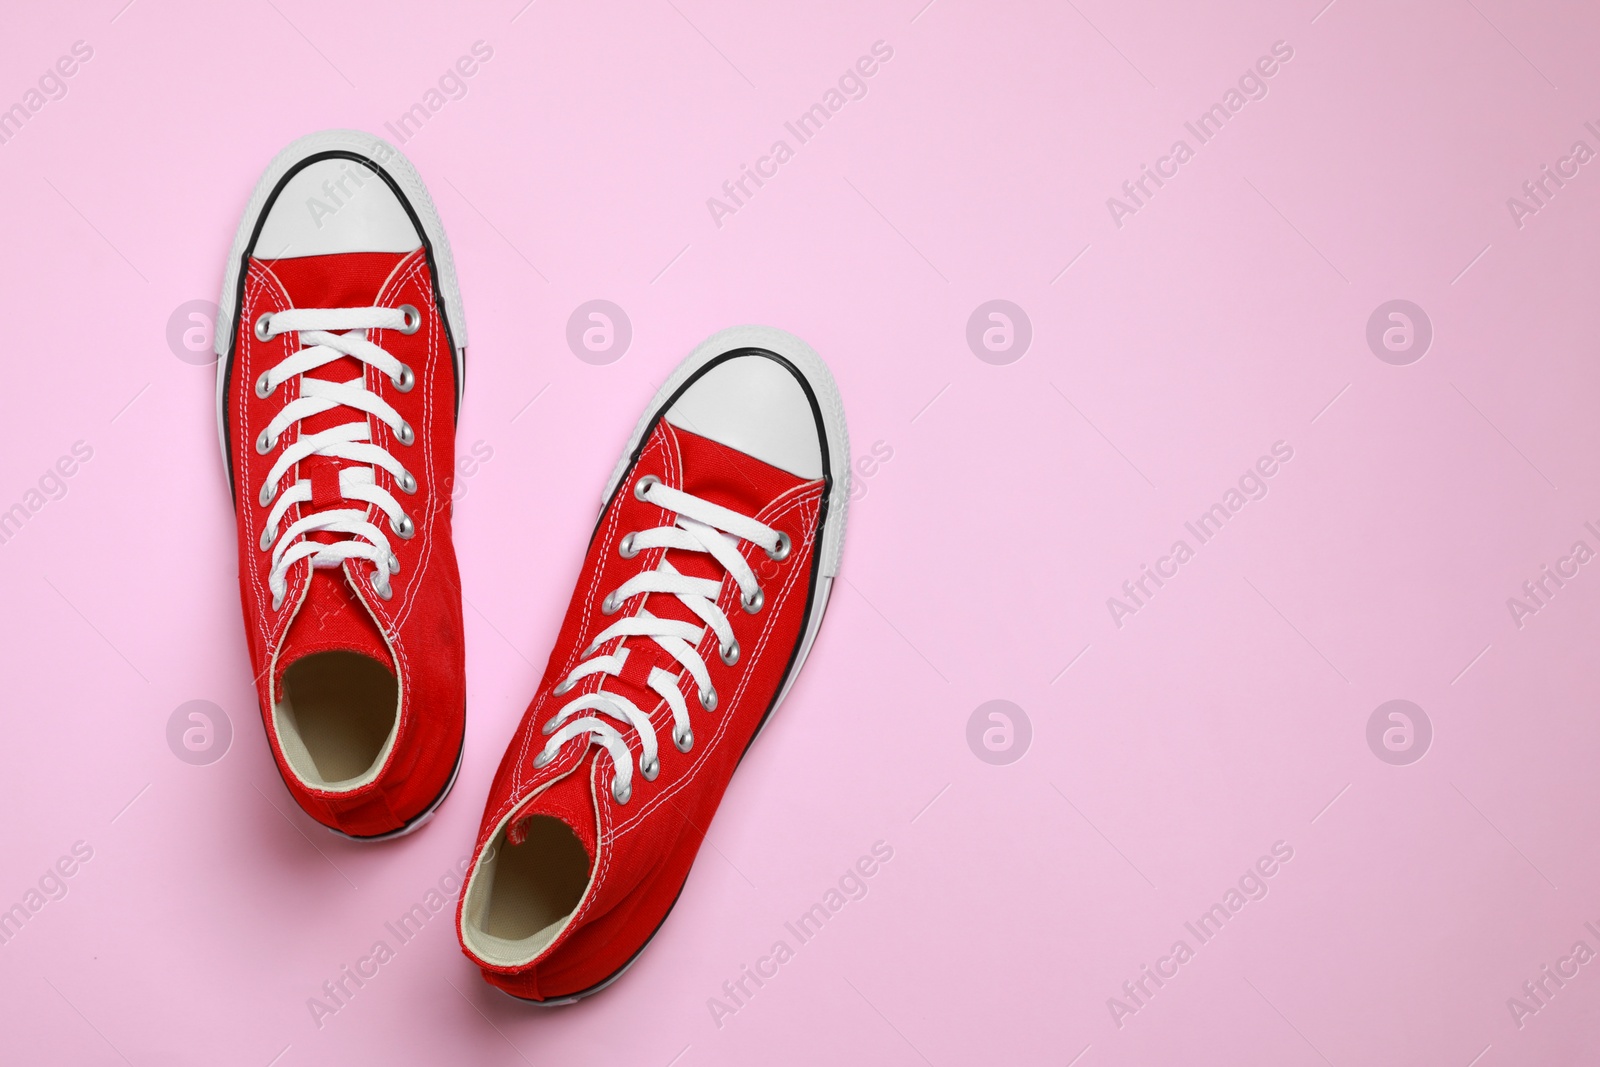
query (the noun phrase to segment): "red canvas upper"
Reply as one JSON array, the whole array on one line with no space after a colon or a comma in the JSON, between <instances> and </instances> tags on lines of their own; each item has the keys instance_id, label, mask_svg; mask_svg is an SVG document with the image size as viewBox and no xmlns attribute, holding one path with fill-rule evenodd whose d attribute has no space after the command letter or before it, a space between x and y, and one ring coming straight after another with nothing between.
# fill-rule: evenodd
<instances>
[{"instance_id":1,"label":"red canvas upper","mask_svg":"<svg viewBox=\"0 0 1600 1067\"><path fill-rule=\"evenodd\" d=\"M488 981L522 998L545 999L581 992L615 974L651 936L675 901L735 767L779 691L801 637L812 586L825 480L808 481L661 420L649 434L636 465L627 472L600 518L547 669L495 776L477 841L474 866L508 814L516 813L509 835L516 841L526 816L554 815L572 828L590 859L591 885L564 931L529 966L497 968L472 955ZM653 615L698 622L674 595L639 593L612 616L601 613L601 600L637 573L655 568L664 554L684 574L723 579L718 605L726 614L743 652L732 667L719 658L717 636L708 628L698 647L720 698L715 712L701 709L693 679L652 640L614 637L600 649L609 654L625 641L630 652L621 676L590 675L562 696L551 692L579 663L594 636L644 603ZM642 550L629 560L618 553L624 535L673 523L672 512L636 497L633 488L646 475L774 527L790 536L793 546L784 560L772 561L761 547L742 541L740 550L760 581L766 605L754 616L741 609L739 587L709 555L669 549ZM652 782L635 773L628 803L616 803L609 788L615 768L602 746L569 740L550 764L537 769L533 762L547 741L541 726L567 702L601 688L626 696L649 715L659 741L660 773ZM681 674L695 741L687 754L673 746L671 709L644 681L653 666ZM624 729L636 767L640 751L637 733Z\"/></svg>"},{"instance_id":2,"label":"red canvas upper","mask_svg":"<svg viewBox=\"0 0 1600 1067\"><path fill-rule=\"evenodd\" d=\"M279 771L297 802L319 822L353 836L374 836L398 830L432 805L451 778L461 746L464 718L464 677L459 577L449 531L457 387L453 349L435 300L434 283L423 248L410 253L355 253L248 262L225 401L238 533L241 595L246 634L263 717ZM412 335L396 330L369 330L368 338L415 371L413 390L402 394L385 375L350 357L308 372L307 376L345 382L364 372L366 387L392 405L415 430L414 444L402 446L386 423L368 416L374 441L400 459L417 480L416 494L405 494L386 470L376 469L376 482L394 494L416 525L415 537L388 539L402 566L391 579L393 598L385 601L373 590L370 561L350 559L337 568L313 569L305 559L289 567L287 596L276 610L267 582L272 556L259 545L269 509L257 497L280 448L300 434L358 420L361 414L345 406L304 420L268 455L257 454L256 439L275 414L298 395L299 379L290 378L265 399L256 396L256 378L302 346L294 332L258 341L253 326L261 314L295 308L401 307L408 304L421 311L421 327ZM387 666L400 683L400 712L395 744L374 781L345 793L310 788L290 769L274 729L272 710L286 669L305 655L332 650L360 652ZM350 461L314 455L298 463L282 482L310 481L313 500L291 507L284 524L321 509L354 506L338 493L338 470ZM379 508L368 507L369 520L388 528ZM312 538L329 542L342 535L314 532Z\"/></svg>"}]
</instances>

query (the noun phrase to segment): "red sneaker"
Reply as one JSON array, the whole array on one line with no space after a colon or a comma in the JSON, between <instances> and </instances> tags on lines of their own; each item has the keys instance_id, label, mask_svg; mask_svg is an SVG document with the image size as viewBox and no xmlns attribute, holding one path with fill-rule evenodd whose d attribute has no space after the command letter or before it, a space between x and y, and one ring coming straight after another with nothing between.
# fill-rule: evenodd
<instances>
[{"instance_id":1,"label":"red sneaker","mask_svg":"<svg viewBox=\"0 0 1600 1067\"><path fill-rule=\"evenodd\" d=\"M518 997L547 1004L571 1002L614 981L653 936L679 895L705 831L746 748L793 683L819 629L841 553L848 495L848 448L841 400L828 368L803 341L777 330L744 326L712 336L675 371L641 420L606 490L604 506L547 670L494 779L457 917L462 946L490 983Z\"/></svg>"},{"instance_id":2,"label":"red sneaker","mask_svg":"<svg viewBox=\"0 0 1600 1067\"><path fill-rule=\"evenodd\" d=\"M236 510L245 630L267 735L281 775L300 807L333 831L366 841L415 830L442 803L459 766L465 722L460 586L449 530L454 443L466 338L451 252L430 198L412 164L382 140L354 131L326 131L296 141L275 158L255 189L235 239L222 294L217 329L219 430Z\"/></svg>"}]
</instances>

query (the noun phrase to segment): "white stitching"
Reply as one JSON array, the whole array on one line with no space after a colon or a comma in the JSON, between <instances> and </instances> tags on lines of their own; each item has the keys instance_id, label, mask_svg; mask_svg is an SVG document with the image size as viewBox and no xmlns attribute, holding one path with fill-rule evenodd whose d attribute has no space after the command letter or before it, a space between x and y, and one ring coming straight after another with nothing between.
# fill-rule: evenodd
<instances>
[{"instance_id":1,"label":"white stitching","mask_svg":"<svg viewBox=\"0 0 1600 1067\"><path fill-rule=\"evenodd\" d=\"M717 715L717 724L700 757L670 785L648 801L616 828L616 835L621 837L668 799L695 780L727 731L754 672L747 670L741 673L740 680L723 711ZM756 663L768 642L796 581L802 573L808 574L814 561L816 535L813 511L802 544L806 566L793 566L781 589L768 608L767 623L762 626L748 662ZM787 501L780 496L757 516L758 521L770 523L796 511L806 514L821 498L821 483L813 482L792 488ZM718 606L731 613L738 586L731 584ZM752 547L752 554L760 549Z\"/></svg>"}]
</instances>

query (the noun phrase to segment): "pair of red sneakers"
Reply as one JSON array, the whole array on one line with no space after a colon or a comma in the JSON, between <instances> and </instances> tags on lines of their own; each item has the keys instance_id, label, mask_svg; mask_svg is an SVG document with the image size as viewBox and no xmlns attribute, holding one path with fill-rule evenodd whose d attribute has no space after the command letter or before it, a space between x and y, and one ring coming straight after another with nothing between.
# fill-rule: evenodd
<instances>
[{"instance_id":1,"label":"pair of red sneakers","mask_svg":"<svg viewBox=\"0 0 1600 1067\"><path fill-rule=\"evenodd\" d=\"M675 370L637 424L615 469L549 664L494 777L456 916L462 948L494 986L533 1002L568 1002L614 981L654 934L680 893L704 833L745 750L791 686L818 631L841 554L848 494L848 442L839 392L826 366L804 342L779 330L742 326L712 336ZM219 431L237 516L244 623L266 732L282 779L301 808L332 831L365 842L398 837L419 828L443 802L460 768L466 707L460 581L450 532L454 445L467 338L451 251L430 198L413 166L385 141L358 132L330 131L299 139L274 159L249 202L229 259L217 330Z\"/></svg>"}]
</instances>

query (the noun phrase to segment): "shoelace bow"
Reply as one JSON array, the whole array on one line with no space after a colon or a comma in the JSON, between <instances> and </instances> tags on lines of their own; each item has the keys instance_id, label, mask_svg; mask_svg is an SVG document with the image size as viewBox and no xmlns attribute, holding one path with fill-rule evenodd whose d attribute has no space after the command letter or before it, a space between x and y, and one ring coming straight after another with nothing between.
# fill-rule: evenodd
<instances>
[{"instance_id":1,"label":"shoelace bow","mask_svg":"<svg viewBox=\"0 0 1600 1067\"><path fill-rule=\"evenodd\" d=\"M695 680L702 709L714 712L719 700L698 647L708 628L717 636L719 655L727 666L739 662L740 648L726 614L717 605L723 582L716 578L697 578L680 573L663 554L658 567L634 575L605 597L600 610L614 615L636 593L660 593L674 596L705 625L658 617L641 608L600 632L582 654L585 658L553 691L557 696L570 692L581 679L596 674L619 676L629 653L625 639L611 655L595 654L614 637L651 639ZM748 516L667 485L651 474L635 483L635 496L676 514L671 525L626 534L619 543L619 554L628 559L647 549L660 548L709 554L738 585L742 609L753 615L761 610L765 599L756 576L737 547L740 540L756 543L773 560L785 559L791 548L790 537ZM631 798L633 759L624 734L606 718L630 725L640 738L639 770L647 782L656 779L660 769L656 735L649 714L620 693L599 690L574 698L544 724L543 732L551 737L534 761L534 767L545 767L568 740L582 736L605 747L616 767L611 794L620 805ZM688 753L694 742L687 703L679 687L681 675L653 666L646 683L672 709L674 747ZM600 713L579 718L570 718L583 711Z\"/></svg>"},{"instance_id":2,"label":"shoelace bow","mask_svg":"<svg viewBox=\"0 0 1600 1067\"><path fill-rule=\"evenodd\" d=\"M366 417L311 434L301 433L283 450L265 476L258 500L262 507L272 505L260 541L261 550L273 550L268 582L276 611L287 594L286 570L301 559L310 559L312 568L337 568L347 559L365 559L376 565L370 580L383 599L393 596L389 578L401 567L384 531L368 519L368 505L375 505L387 516L391 532L405 540L415 535L415 525L393 494L375 482L375 467L388 471L407 495L417 492L416 478L386 449L371 442L371 429ZM255 394L264 400L288 379L300 377L300 394L275 414L256 441L257 452L264 455L276 448L285 431L306 419L343 406L389 425L404 446L416 439L412 428L386 400L366 388L364 375L343 383L302 376L341 358L351 357L387 375L396 390L408 393L416 384L413 370L365 336L368 329L391 329L413 334L420 325L420 314L410 304L401 308L302 308L261 315L255 326L255 336L263 342L285 333L297 333L301 348L259 376ZM339 496L363 506L316 511L278 530L288 508L313 500L311 481L300 479L280 492L281 480L300 460L321 455L356 465L338 468ZM342 536L331 543L308 538L319 531Z\"/></svg>"}]
</instances>

